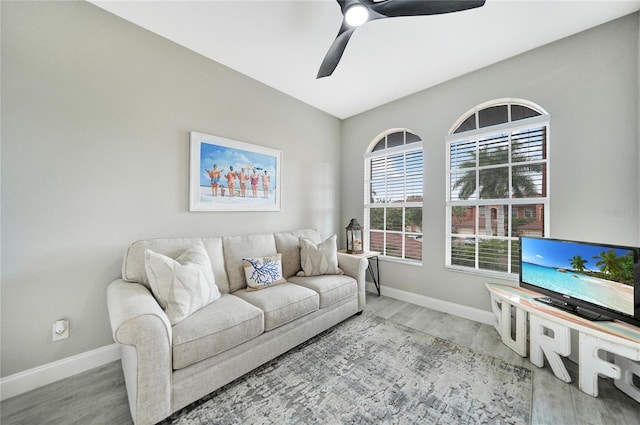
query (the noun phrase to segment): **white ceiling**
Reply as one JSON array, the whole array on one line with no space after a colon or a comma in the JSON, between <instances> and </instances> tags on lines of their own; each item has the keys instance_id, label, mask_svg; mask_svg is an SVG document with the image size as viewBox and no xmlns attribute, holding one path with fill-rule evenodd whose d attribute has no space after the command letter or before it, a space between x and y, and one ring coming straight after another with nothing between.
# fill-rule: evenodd
<instances>
[{"instance_id":1,"label":"white ceiling","mask_svg":"<svg viewBox=\"0 0 640 425\"><path fill-rule=\"evenodd\" d=\"M640 10L640 0L533 0L488 0L482 8L444 15L392 18L369 22L355 31L338 66L332 76L316 80L319 65L338 32L342 19L340 8L335 0L260 0L160 1L156 0L126 1L89 0L94 4L125 19L339 118L346 118L556 40Z\"/></svg>"}]
</instances>

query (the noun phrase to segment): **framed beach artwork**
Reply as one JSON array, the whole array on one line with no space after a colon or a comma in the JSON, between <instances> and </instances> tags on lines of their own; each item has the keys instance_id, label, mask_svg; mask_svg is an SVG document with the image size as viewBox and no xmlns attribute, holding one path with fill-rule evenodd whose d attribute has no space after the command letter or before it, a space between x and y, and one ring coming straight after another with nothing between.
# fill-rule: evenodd
<instances>
[{"instance_id":1,"label":"framed beach artwork","mask_svg":"<svg viewBox=\"0 0 640 425\"><path fill-rule=\"evenodd\" d=\"M282 151L197 132L190 132L190 211L279 211L281 207L281 169Z\"/></svg>"}]
</instances>

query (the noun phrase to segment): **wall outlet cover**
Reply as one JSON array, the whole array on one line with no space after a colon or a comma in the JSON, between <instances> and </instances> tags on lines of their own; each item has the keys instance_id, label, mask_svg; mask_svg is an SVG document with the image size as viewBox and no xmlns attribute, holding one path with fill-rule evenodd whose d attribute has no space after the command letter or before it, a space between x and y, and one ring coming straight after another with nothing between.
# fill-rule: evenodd
<instances>
[{"instance_id":1,"label":"wall outlet cover","mask_svg":"<svg viewBox=\"0 0 640 425\"><path fill-rule=\"evenodd\" d=\"M52 339L54 342L60 340L69 338L69 320L64 320L64 332L60 333L56 332L56 324L55 322L52 326Z\"/></svg>"}]
</instances>

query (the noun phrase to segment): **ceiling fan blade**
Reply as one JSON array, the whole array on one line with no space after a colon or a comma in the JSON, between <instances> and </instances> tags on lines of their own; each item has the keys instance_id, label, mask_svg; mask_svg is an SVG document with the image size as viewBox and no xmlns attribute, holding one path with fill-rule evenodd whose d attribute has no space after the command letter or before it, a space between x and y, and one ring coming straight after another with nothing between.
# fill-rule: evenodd
<instances>
[{"instance_id":1,"label":"ceiling fan blade","mask_svg":"<svg viewBox=\"0 0 640 425\"><path fill-rule=\"evenodd\" d=\"M337 0L343 15L343 21L339 33L329 49L323 60L316 78L322 78L331 75L337 66L343 54L349 40L356 28L347 24L345 16L348 9L355 4L362 4L370 10L367 22L388 17L415 16L451 13L480 7L485 4L485 0Z\"/></svg>"},{"instance_id":2,"label":"ceiling fan blade","mask_svg":"<svg viewBox=\"0 0 640 425\"><path fill-rule=\"evenodd\" d=\"M316 78L319 79L331 75L337 66L343 54L349 40L356 28L350 27L343 21L341 28L336 38L330 47L322 62Z\"/></svg>"},{"instance_id":3,"label":"ceiling fan blade","mask_svg":"<svg viewBox=\"0 0 640 425\"><path fill-rule=\"evenodd\" d=\"M387 17L411 16L432 15L456 12L480 7L485 4L485 0L422 0L418 1L414 0L387 0L383 1L361 0L362 3L372 10Z\"/></svg>"}]
</instances>

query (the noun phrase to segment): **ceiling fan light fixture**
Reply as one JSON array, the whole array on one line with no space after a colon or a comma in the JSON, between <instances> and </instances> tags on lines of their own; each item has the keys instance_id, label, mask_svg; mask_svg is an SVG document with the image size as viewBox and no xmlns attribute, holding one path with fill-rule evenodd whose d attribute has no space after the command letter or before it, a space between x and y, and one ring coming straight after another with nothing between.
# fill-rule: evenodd
<instances>
[{"instance_id":1,"label":"ceiling fan light fixture","mask_svg":"<svg viewBox=\"0 0 640 425\"><path fill-rule=\"evenodd\" d=\"M345 20L347 24L353 27L357 27L367 22L369 16L369 12L367 7L361 4L355 4L348 8L345 12Z\"/></svg>"}]
</instances>

